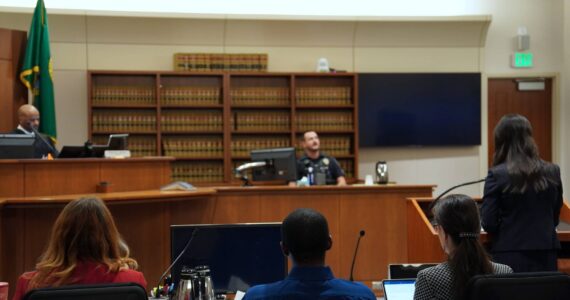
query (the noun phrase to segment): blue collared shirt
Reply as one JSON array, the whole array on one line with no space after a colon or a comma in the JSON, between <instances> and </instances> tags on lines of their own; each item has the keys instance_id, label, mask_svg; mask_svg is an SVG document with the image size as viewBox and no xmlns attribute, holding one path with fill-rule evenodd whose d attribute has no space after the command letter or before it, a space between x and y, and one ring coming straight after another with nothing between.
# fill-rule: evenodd
<instances>
[{"instance_id":1,"label":"blue collared shirt","mask_svg":"<svg viewBox=\"0 0 570 300\"><path fill-rule=\"evenodd\" d=\"M246 300L277 300L285 299L308 300L323 299L356 300L375 300L376 298L370 289L363 284L334 278L333 274L329 267L293 267L287 278L283 280L274 283L255 286L249 289L243 299Z\"/></svg>"}]
</instances>

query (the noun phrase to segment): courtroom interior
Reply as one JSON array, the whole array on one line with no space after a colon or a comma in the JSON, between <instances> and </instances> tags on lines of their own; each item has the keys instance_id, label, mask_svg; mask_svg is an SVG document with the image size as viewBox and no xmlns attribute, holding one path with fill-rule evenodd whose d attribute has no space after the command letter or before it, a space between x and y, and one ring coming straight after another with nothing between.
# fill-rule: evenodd
<instances>
[{"instance_id":1,"label":"courtroom interior","mask_svg":"<svg viewBox=\"0 0 570 300\"><path fill-rule=\"evenodd\" d=\"M104 299L447 299L505 299L514 295L523 299L570 299L570 202L564 190L570 183L570 0L298 1L114 1L0 0L0 299L55 299L81 289L80 285L100 285L105 288L81 292ZM496 278L512 278L511 287L495 283Z\"/></svg>"}]
</instances>

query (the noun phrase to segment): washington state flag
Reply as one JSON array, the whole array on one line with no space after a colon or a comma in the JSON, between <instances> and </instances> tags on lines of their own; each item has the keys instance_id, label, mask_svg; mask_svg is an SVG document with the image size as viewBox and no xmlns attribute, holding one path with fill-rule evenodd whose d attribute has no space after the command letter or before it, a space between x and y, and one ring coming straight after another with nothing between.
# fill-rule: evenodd
<instances>
[{"instance_id":1,"label":"washington state flag","mask_svg":"<svg viewBox=\"0 0 570 300\"><path fill-rule=\"evenodd\" d=\"M47 135L55 141L57 135L53 83L53 68L49 41L48 20L43 0L38 0L34 13L28 36L27 46L22 69L20 75L20 79L27 88L32 91L34 97L33 104L39 111L41 118L39 131Z\"/></svg>"}]
</instances>

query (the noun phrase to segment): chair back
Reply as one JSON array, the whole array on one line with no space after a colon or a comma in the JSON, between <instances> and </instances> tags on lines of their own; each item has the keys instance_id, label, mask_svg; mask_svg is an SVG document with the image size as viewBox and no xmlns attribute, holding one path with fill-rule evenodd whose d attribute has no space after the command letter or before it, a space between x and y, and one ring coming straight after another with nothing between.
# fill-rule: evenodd
<instances>
[{"instance_id":1,"label":"chair back","mask_svg":"<svg viewBox=\"0 0 570 300\"><path fill-rule=\"evenodd\" d=\"M24 300L147 300L148 298L145 289L140 285L133 283L114 283L112 284L80 285L74 285L51 288L44 288L32 290L25 295Z\"/></svg>"},{"instance_id":2,"label":"chair back","mask_svg":"<svg viewBox=\"0 0 570 300\"><path fill-rule=\"evenodd\" d=\"M479 300L486 299L501 300L505 299L532 300L542 299L547 300L559 300L570 299L570 276L560 272L532 272L530 273L523 273L501 274L478 275L471 278L467 285L465 299L470 300Z\"/></svg>"}]
</instances>

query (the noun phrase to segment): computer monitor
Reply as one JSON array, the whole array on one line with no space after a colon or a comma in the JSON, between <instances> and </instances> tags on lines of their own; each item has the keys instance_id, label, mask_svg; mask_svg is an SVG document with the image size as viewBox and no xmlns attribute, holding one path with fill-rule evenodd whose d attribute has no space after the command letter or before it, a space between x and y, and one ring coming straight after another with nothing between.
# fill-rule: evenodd
<instances>
[{"instance_id":1,"label":"computer monitor","mask_svg":"<svg viewBox=\"0 0 570 300\"><path fill-rule=\"evenodd\" d=\"M13 159L34 158L34 149L35 137L30 135L16 134L0 134L0 159Z\"/></svg>"},{"instance_id":2,"label":"computer monitor","mask_svg":"<svg viewBox=\"0 0 570 300\"><path fill-rule=\"evenodd\" d=\"M64 146L60 152L58 158L78 158L99 157L103 157L106 150L128 150L128 144L127 140L129 135L127 134L110 134L106 145L94 145L88 144L89 142L82 146Z\"/></svg>"},{"instance_id":3,"label":"computer monitor","mask_svg":"<svg viewBox=\"0 0 570 300\"><path fill-rule=\"evenodd\" d=\"M128 134L111 134L109 137L108 145L107 146L107 150L128 150Z\"/></svg>"},{"instance_id":4,"label":"computer monitor","mask_svg":"<svg viewBox=\"0 0 570 300\"><path fill-rule=\"evenodd\" d=\"M291 148L279 148L255 150L251 151L251 160L255 162L260 161L266 161L266 166L254 169L253 168L252 175L254 181L271 181L276 180L297 181L297 164L295 148L289 147Z\"/></svg>"},{"instance_id":5,"label":"computer monitor","mask_svg":"<svg viewBox=\"0 0 570 300\"><path fill-rule=\"evenodd\" d=\"M194 231L198 230L185 253L173 267L171 271L174 283L179 283L182 266L195 267L201 265L208 265L211 271L211 275L216 293L232 293L238 290L245 291L251 286L273 282L284 279L287 273L287 259L282 253L280 246L281 236L281 223L250 223L248 224L201 225L171 225L171 257L172 261L179 255L191 237Z\"/></svg>"}]
</instances>

